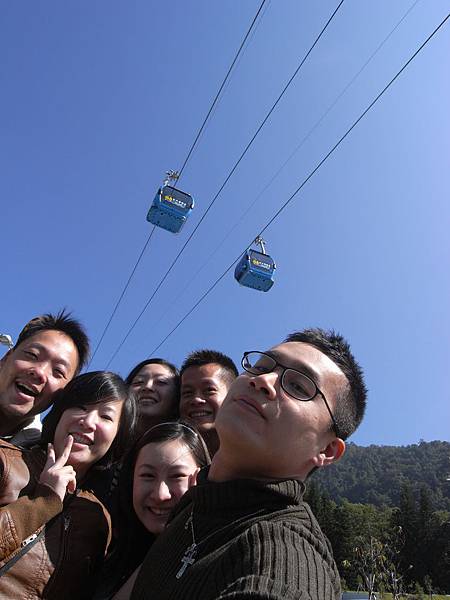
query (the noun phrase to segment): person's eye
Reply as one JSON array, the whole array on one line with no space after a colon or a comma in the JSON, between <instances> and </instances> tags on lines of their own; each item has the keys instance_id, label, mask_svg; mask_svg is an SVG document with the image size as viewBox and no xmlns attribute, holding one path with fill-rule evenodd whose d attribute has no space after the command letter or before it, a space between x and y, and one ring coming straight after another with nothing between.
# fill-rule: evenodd
<instances>
[{"instance_id":1,"label":"person's eye","mask_svg":"<svg viewBox=\"0 0 450 600\"><path fill-rule=\"evenodd\" d=\"M217 393L218 390L215 388L207 388L206 392L211 395Z\"/></svg>"},{"instance_id":2,"label":"person's eye","mask_svg":"<svg viewBox=\"0 0 450 600\"><path fill-rule=\"evenodd\" d=\"M114 420L113 416L111 414L107 413L102 415L101 415L103 419L108 421L113 422Z\"/></svg>"},{"instance_id":3,"label":"person's eye","mask_svg":"<svg viewBox=\"0 0 450 600\"><path fill-rule=\"evenodd\" d=\"M304 392L304 387L301 383L291 382L290 384L290 388L294 391L299 392Z\"/></svg>"},{"instance_id":4,"label":"person's eye","mask_svg":"<svg viewBox=\"0 0 450 600\"><path fill-rule=\"evenodd\" d=\"M142 472L141 474L140 472L139 478L142 479L146 480L150 480L154 478L153 474L148 472Z\"/></svg>"},{"instance_id":5,"label":"person's eye","mask_svg":"<svg viewBox=\"0 0 450 600\"><path fill-rule=\"evenodd\" d=\"M60 369L55 369L53 372L55 376L55 377L60 379L62 378L66 378L66 375L64 371Z\"/></svg>"},{"instance_id":6,"label":"person's eye","mask_svg":"<svg viewBox=\"0 0 450 600\"><path fill-rule=\"evenodd\" d=\"M156 385L163 387L168 385L169 382L166 380L156 380Z\"/></svg>"},{"instance_id":7,"label":"person's eye","mask_svg":"<svg viewBox=\"0 0 450 600\"><path fill-rule=\"evenodd\" d=\"M184 473L175 473L171 475L171 478L174 480L182 480L189 476L188 475Z\"/></svg>"},{"instance_id":8,"label":"person's eye","mask_svg":"<svg viewBox=\"0 0 450 600\"><path fill-rule=\"evenodd\" d=\"M183 398L187 398L192 396L193 395L192 391L188 390L186 390L181 392L181 397Z\"/></svg>"},{"instance_id":9,"label":"person's eye","mask_svg":"<svg viewBox=\"0 0 450 600\"><path fill-rule=\"evenodd\" d=\"M289 386L290 390L297 395L302 395L300 396L306 397L310 395L309 391L301 381L290 381Z\"/></svg>"},{"instance_id":10,"label":"person's eye","mask_svg":"<svg viewBox=\"0 0 450 600\"><path fill-rule=\"evenodd\" d=\"M37 360L38 356L38 355L35 351L29 350L24 350L24 353L25 355L33 360Z\"/></svg>"},{"instance_id":11,"label":"person's eye","mask_svg":"<svg viewBox=\"0 0 450 600\"><path fill-rule=\"evenodd\" d=\"M137 387L141 385L142 385L143 381L141 380L136 380L138 381L133 381L131 384L132 387Z\"/></svg>"}]
</instances>

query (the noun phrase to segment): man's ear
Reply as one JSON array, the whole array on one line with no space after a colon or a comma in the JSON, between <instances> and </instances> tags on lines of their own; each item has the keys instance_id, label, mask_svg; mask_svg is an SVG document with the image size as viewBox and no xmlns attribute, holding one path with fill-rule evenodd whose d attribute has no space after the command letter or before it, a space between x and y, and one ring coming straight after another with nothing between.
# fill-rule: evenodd
<instances>
[{"instance_id":1,"label":"man's ear","mask_svg":"<svg viewBox=\"0 0 450 600\"><path fill-rule=\"evenodd\" d=\"M12 352L12 349L9 349L6 353L0 360L0 372L6 361L8 357Z\"/></svg>"},{"instance_id":2,"label":"man's ear","mask_svg":"<svg viewBox=\"0 0 450 600\"><path fill-rule=\"evenodd\" d=\"M340 438L334 438L326 447L324 450L322 450L316 458L316 467L324 467L338 461L343 455L345 451L346 446L344 441Z\"/></svg>"}]
</instances>

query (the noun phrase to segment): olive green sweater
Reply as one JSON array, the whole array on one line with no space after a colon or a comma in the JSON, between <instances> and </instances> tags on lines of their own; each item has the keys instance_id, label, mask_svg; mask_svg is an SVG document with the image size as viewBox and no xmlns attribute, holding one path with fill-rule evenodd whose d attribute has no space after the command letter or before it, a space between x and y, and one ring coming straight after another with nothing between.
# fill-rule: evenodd
<instances>
[{"instance_id":1,"label":"olive green sweater","mask_svg":"<svg viewBox=\"0 0 450 600\"><path fill-rule=\"evenodd\" d=\"M165 532L158 537L146 557L131 596L132 600L214 600L260 599L271 600L336 600L341 597L339 577L329 545L308 505L302 501L304 486L301 482L290 480L268 483L251 480L237 480L225 482L209 482L204 475L196 487L191 488L181 500ZM193 563L177 578L186 551L192 544L192 526L197 547Z\"/></svg>"}]
</instances>

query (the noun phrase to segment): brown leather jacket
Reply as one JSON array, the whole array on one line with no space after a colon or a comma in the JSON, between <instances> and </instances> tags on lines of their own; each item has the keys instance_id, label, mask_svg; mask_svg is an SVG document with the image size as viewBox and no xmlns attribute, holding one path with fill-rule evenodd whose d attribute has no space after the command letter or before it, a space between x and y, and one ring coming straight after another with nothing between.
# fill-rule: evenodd
<instances>
[{"instance_id":1,"label":"brown leather jacket","mask_svg":"<svg viewBox=\"0 0 450 600\"><path fill-rule=\"evenodd\" d=\"M21 544L56 516L46 529L42 538L0 578L0 600L24 599L31 600L42 598L53 600L89 599L95 586L93 576L103 558L111 537L111 525L109 515L97 498L88 490L78 490L76 494L63 504L58 496L48 487L37 483L46 459L44 452L39 448L24 450L2 441L0 445L0 567L21 548Z\"/></svg>"}]
</instances>

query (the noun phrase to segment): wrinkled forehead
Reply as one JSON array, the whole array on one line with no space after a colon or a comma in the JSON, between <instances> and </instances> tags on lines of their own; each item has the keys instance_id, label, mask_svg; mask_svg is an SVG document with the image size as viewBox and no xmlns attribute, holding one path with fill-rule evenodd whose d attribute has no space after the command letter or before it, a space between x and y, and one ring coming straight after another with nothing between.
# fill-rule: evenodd
<instances>
[{"instance_id":1,"label":"wrinkled forehead","mask_svg":"<svg viewBox=\"0 0 450 600\"><path fill-rule=\"evenodd\" d=\"M76 346L72 339L66 334L58 330L53 330L49 329L40 331L36 333L20 342L14 349L14 351L25 347L35 347L45 353L52 360L66 364L70 368L76 369L78 367L79 359L78 351Z\"/></svg>"},{"instance_id":2,"label":"wrinkled forehead","mask_svg":"<svg viewBox=\"0 0 450 600\"><path fill-rule=\"evenodd\" d=\"M226 372L221 365L214 363L208 363L204 365L193 365L186 368L181 377L181 385L194 385L211 382L219 381L224 382L226 378Z\"/></svg>"},{"instance_id":3,"label":"wrinkled forehead","mask_svg":"<svg viewBox=\"0 0 450 600\"><path fill-rule=\"evenodd\" d=\"M321 351L312 345L302 342L297 342L285 342L270 348L267 352L280 362L283 366L299 370L310 376L319 385L331 381L339 381L343 382L347 380L339 366Z\"/></svg>"}]
</instances>

